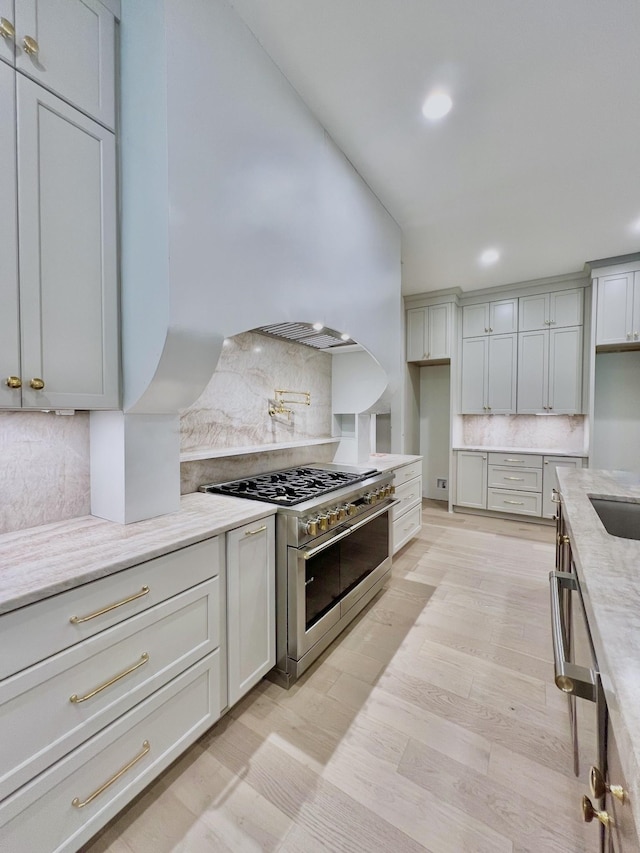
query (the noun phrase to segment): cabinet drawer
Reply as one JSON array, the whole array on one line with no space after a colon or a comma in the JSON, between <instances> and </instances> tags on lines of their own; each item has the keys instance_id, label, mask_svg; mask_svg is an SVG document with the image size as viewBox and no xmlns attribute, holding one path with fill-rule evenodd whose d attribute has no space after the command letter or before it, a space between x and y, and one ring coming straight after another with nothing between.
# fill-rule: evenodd
<instances>
[{"instance_id":1,"label":"cabinet drawer","mask_svg":"<svg viewBox=\"0 0 640 853\"><path fill-rule=\"evenodd\" d=\"M392 523L393 536L393 552L394 554L405 544L420 531L422 525L421 504L411 509L410 509Z\"/></svg>"},{"instance_id":2,"label":"cabinet drawer","mask_svg":"<svg viewBox=\"0 0 640 853\"><path fill-rule=\"evenodd\" d=\"M392 520L396 520L414 504L421 502L422 494L422 478L418 477L396 487L395 500L399 502L393 506L391 513Z\"/></svg>"},{"instance_id":3,"label":"cabinet drawer","mask_svg":"<svg viewBox=\"0 0 640 853\"><path fill-rule=\"evenodd\" d=\"M506 488L538 492L542 492L542 478L543 472L542 468L518 468L518 470L514 470L514 466L506 466L488 465L488 487Z\"/></svg>"},{"instance_id":4,"label":"cabinet drawer","mask_svg":"<svg viewBox=\"0 0 640 853\"><path fill-rule=\"evenodd\" d=\"M488 497L487 508L493 510L512 513L535 516L541 516L541 493L523 492L513 490L490 488L488 490Z\"/></svg>"},{"instance_id":5,"label":"cabinet drawer","mask_svg":"<svg viewBox=\"0 0 640 853\"><path fill-rule=\"evenodd\" d=\"M3 850L36 853L73 853L217 720L220 714L220 652L215 651L166 685L0 804L0 835ZM128 765L127 770L116 777ZM103 791L90 799L99 790Z\"/></svg>"},{"instance_id":6,"label":"cabinet drawer","mask_svg":"<svg viewBox=\"0 0 640 853\"><path fill-rule=\"evenodd\" d=\"M505 453L490 452L488 456L489 465L522 467L537 468L542 468L543 463L543 459L542 455L532 454L522 454L505 452Z\"/></svg>"},{"instance_id":7,"label":"cabinet drawer","mask_svg":"<svg viewBox=\"0 0 640 853\"><path fill-rule=\"evenodd\" d=\"M129 620L0 682L0 730L11 733L11 737L0 739L0 800L156 690L187 667L220 646L220 621L221 617L220 580L215 578L168 600Z\"/></svg>"},{"instance_id":8,"label":"cabinet drawer","mask_svg":"<svg viewBox=\"0 0 640 853\"><path fill-rule=\"evenodd\" d=\"M73 645L211 577L218 575L224 562L224 537L214 537L73 589L1 616L0 623L3 639L0 645L0 680L63 649ZM81 621L70 621L76 617Z\"/></svg>"},{"instance_id":9,"label":"cabinet drawer","mask_svg":"<svg viewBox=\"0 0 640 853\"><path fill-rule=\"evenodd\" d=\"M394 473L393 485L397 487L415 477L421 476L422 472L422 461L419 460L396 469Z\"/></svg>"}]
</instances>

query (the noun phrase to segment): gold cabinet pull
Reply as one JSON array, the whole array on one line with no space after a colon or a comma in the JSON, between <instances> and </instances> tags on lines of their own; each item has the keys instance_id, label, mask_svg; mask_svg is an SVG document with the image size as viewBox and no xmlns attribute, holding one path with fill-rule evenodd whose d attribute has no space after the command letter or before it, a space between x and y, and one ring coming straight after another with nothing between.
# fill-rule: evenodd
<instances>
[{"instance_id":1,"label":"gold cabinet pull","mask_svg":"<svg viewBox=\"0 0 640 853\"><path fill-rule=\"evenodd\" d=\"M607 784L600 770L596 766L591 766L590 771L590 776L589 780L591 795L598 799L604 798L606 791L623 803L627 800L627 795L625 789L619 785L611 785Z\"/></svg>"},{"instance_id":2,"label":"gold cabinet pull","mask_svg":"<svg viewBox=\"0 0 640 853\"><path fill-rule=\"evenodd\" d=\"M131 768L149 753L151 747L149 741L145 740L142 746L142 750L130 761L93 793L88 796L85 800L81 800L77 797L72 800L72 806L78 808L82 808L90 803L117 781Z\"/></svg>"},{"instance_id":3,"label":"gold cabinet pull","mask_svg":"<svg viewBox=\"0 0 640 853\"><path fill-rule=\"evenodd\" d=\"M595 809L590 799L585 795L582 799L582 813L584 822L590 823L595 818L606 827L613 825L613 819L606 811L602 811Z\"/></svg>"},{"instance_id":4,"label":"gold cabinet pull","mask_svg":"<svg viewBox=\"0 0 640 853\"><path fill-rule=\"evenodd\" d=\"M8 40L13 40L15 36L15 29L12 23L5 18L0 16L0 36Z\"/></svg>"},{"instance_id":5,"label":"gold cabinet pull","mask_svg":"<svg viewBox=\"0 0 640 853\"><path fill-rule=\"evenodd\" d=\"M144 652L141 656L140 660L136 663L122 672L118 674L83 696L79 696L75 693L70 698L70 702L77 704L82 703L92 698L101 692L135 671L146 664L150 660L148 652Z\"/></svg>"},{"instance_id":6,"label":"gold cabinet pull","mask_svg":"<svg viewBox=\"0 0 640 853\"><path fill-rule=\"evenodd\" d=\"M33 37L26 35L22 40L22 46L27 54L31 56L37 57L39 52L39 46L37 41Z\"/></svg>"},{"instance_id":7,"label":"gold cabinet pull","mask_svg":"<svg viewBox=\"0 0 640 853\"><path fill-rule=\"evenodd\" d=\"M524 505L524 502L520 501L515 501L504 499L503 503L513 505Z\"/></svg>"},{"instance_id":8,"label":"gold cabinet pull","mask_svg":"<svg viewBox=\"0 0 640 853\"><path fill-rule=\"evenodd\" d=\"M150 588L148 586L144 585L139 592L118 602L112 604L108 606L83 617L73 616L69 619L70 623L75 624L80 624L91 620L107 613L126 604L136 600L146 595L150 592Z\"/></svg>"},{"instance_id":9,"label":"gold cabinet pull","mask_svg":"<svg viewBox=\"0 0 640 853\"><path fill-rule=\"evenodd\" d=\"M524 481L524 478L509 476L505 476L504 478L505 480L514 481Z\"/></svg>"},{"instance_id":10,"label":"gold cabinet pull","mask_svg":"<svg viewBox=\"0 0 640 853\"><path fill-rule=\"evenodd\" d=\"M10 376L6 379L5 383L9 388L14 389L18 389L22 387L22 382L20 378L16 376Z\"/></svg>"},{"instance_id":11,"label":"gold cabinet pull","mask_svg":"<svg viewBox=\"0 0 640 853\"><path fill-rule=\"evenodd\" d=\"M34 390L41 390L45 388L45 383L43 379L39 378L32 378L29 383L30 387Z\"/></svg>"},{"instance_id":12,"label":"gold cabinet pull","mask_svg":"<svg viewBox=\"0 0 640 853\"><path fill-rule=\"evenodd\" d=\"M254 530L249 531L245 531L245 536L252 536L267 530L267 526L266 524Z\"/></svg>"}]
</instances>

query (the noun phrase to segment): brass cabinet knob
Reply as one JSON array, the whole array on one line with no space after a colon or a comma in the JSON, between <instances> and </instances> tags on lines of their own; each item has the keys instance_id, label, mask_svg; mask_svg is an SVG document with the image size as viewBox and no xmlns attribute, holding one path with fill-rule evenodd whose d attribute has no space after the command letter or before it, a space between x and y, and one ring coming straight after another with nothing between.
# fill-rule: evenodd
<instances>
[{"instance_id":1,"label":"brass cabinet knob","mask_svg":"<svg viewBox=\"0 0 640 853\"><path fill-rule=\"evenodd\" d=\"M40 378L32 378L29 383L30 387L34 390L42 390L45 386L45 382Z\"/></svg>"},{"instance_id":2,"label":"brass cabinet knob","mask_svg":"<svg viewBox=\"0 0 640 853\"><path fill-rule=\"evenodd\" d=\"M613 821L610 815L606 811L602 811L595 809L590 799L585 795L582 799L582 810L583 820L586 822L592 822L595 817L600 822L606 827L612 825Z\"/></svg>"},{"instance_id":3,"label":"brass cabinet knob","mask_svg":"<svg viewBox=\"0 0 640 853\"><path fill-rule=\"evenodd\" d=\"M608 785L605 780L600 770L596 766L591 766L589 782L592 796L598 799L604 797L606 792L608 792L620 801L624 803L626 799L626 792L622 786L618 785Z\"/></svg>"},{"instance_id":4,"label":"brass cabinet knob","mask_svg":"<svg viewBox=\"0 0 640 853\"><path fill-rule=\"evenodd\" d=\"M0 36L8 40L13 40L15 36L15 29L12 23L5 18L0 16Z\"/></svg>"},{"instance_id":5,"label":"brass cabinet knob","mask_svg":"<svg viewBox=\"0 0 640 853\"><path fill-rule=\"evenodd\" d=\"M10 388L14 389L18 389L22 387L22 382L20 378L16 376L9 376L6 380L6 385Z\"/></svg>"},{"instance_id":6,"label":"brass cabinet knob","mask_svg":"<svg viewBox=\"0 0 640 853\"><path fill-rule=\"evenodd\" d=\"M39 52L39 47L38 43L35 39L30 36L25 36L22 40L22 46L27 54L31 56L37 57Z\"/></svg>"}]
</instances>

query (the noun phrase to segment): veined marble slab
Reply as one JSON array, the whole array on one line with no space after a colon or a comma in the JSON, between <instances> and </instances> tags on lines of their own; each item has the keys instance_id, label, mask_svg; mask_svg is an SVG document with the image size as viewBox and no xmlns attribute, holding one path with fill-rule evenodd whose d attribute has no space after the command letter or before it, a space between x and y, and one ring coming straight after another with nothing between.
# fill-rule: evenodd
<instances>
[{"instance_id":1,"label":"veined marble slab","mask_svg":"<svg viewBox=\"0 0 640 853\"><path fill-rule=\"evenodd\" d=\"M583 458L587 458L588 454L582 450L570 450L563 448L539 448L510 446L482 445L457 445L452 448L453 450L507 453L516 453L540 455L562 456Z\"/></svg>"},{"instance_id":2,"label":"veined marble slab","mask_svg":"<svg viewBox=\"0 0 640 853\"><path fill-rule=\"evenodd\" d=\"M589 626L622 765L630 790L636 824L640 834L640 542L608 535L588 497L615 497L640 504L640 475L624 472L560 468L557 475L562 497L563 513L571 539L573 555L579 579Z\"/></svg>"},{"instance_id":3,"label":"veined marble slab","mask_svg":"<svg viewBox=\"0 0 640 853\"><path fill-rule=\"evenodd\" d=\"M182 496L180 510L160 517L126 525L121 525L91 516L86 516L0 535L0 614L35 602L74 587L97 579L275 513L276 507L270 504L219 495L196 493Z\"/></svg>"}]
</instances>

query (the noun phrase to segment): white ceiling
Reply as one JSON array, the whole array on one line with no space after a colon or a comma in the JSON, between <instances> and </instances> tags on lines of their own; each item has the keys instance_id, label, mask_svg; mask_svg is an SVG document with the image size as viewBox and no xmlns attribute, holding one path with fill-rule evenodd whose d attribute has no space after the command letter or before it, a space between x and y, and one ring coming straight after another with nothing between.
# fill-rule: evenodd
<instances>
[{"instance_id":1,"label":"white ceiling","mask_svg":"<svg viewBox=\"0 0 640 853\"><path fill-rule=\"evenodd\" d=\"M407 294L452 287L468 290L579 271L586 261L640 250L640 2L636 0L229 0L270 55L400 225L403 233L403 292ZM448 88L455 102L451 114L435 125L421 115L421 104L431 87ZM501 250L501 260L489 269L479 266L478 256L488 246Z\"/></svg>"}]
</instances>

